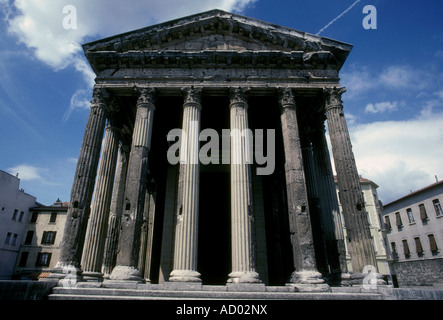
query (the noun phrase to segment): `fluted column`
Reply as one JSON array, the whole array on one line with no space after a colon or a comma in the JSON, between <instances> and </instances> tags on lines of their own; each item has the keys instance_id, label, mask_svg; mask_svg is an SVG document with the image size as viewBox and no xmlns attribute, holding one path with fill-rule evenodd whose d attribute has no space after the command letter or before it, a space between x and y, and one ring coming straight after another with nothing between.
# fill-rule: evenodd
<instances>
[{"instance_id":1,"label":"fluted column","mask_svg":"<svg viewBox=\"0 0 443 320\"><path fill-rule=\"evenodd\" d=\"M323 274L328 274L326 247L324 239L324 229L323 222L321 219L322 212L320 202L318 180L315 169L313 152L311 140L311 134L306 136L306 141L302 145L302 152L307 194L309 205L309 212L315 251L316 262L317 270ZM311 126L310 128L311 132L313 129Z\"/></svg>"},{"instance_id":2,"label":"fluted column","mask_svg":"<svg viewBox=\"0 0 443 320\"><path fill-rule=\"evenodd\" d=\"M150 282L151 261L152 255L152 251L155 211L155 182L151 181L148 186L145 201L145 207L142 230L141 243L139 259L139 270L141 271L146 282Z\"/></svg>"},{"instance_id":3,"label":"fluted column","mask_svg":"<svg viewBox=\"0 0 443 320\"><path fill-rule=\"evenodd\" d=\"M85 248L83 254L82 261L83 275L86 280L101 280L103 275L101 271L105 241L107 232L109 213L111 201L113 184L114 180L120 135L120 129L114 126L108 120L103 146L94 196L92 204L91 216L88 223L88 227L85 242Z\"/></svg>"},{"instance_id":4,"label":"fluted column","mask_svg":"<svg viewBox=\"0 0 443 320\"><path fill-rule=\"evenodd\" d=\"M353 272L361 273L366 265L370 265L377 267L374 248L371 238L367 217L367 213L364 206L364 199L359 180L359 177L350 139L350 137L343 111L343 106L341 98L346 89L333 87L324 89L326 101L325 109L337 176L340 201L342 207L351 258Z\"/></svg>"},{"instance_id":5,"label":"fluted column","mask_svg":"<svg viewBox=\"0 0 443 320\"><path fill-rule=\"evenodd\" d=\"M228 282L235 283L255 283L260 282L259 275L256 271L255 260L254 233L253 222L254 224L254 213L252 197L251 172L251 160L252 154L249 154L251 142L248 133L248 107L246 94L246 90L241 88L231 88L230 113L231 137L231 228L232 272L230 273Z\"/></svg>"},{"instance_id":6,"label":"fluted column","mask_svg":"<svg viewBox=\"0 0 443 320\"><path fill-rule=\"evenodd\" d=\"M316 169L316 176L318 180L318 184L321 209L321 217L323 225L323 234L325 241L329 267L332 274L340 274L347 271L346 262L346 253L344 241L343 231L334 179L328 145L326 140L324 122L323 122L313 138L313 147L314 161Z\"/></svg>"},{"instance_id":7,"label":"fluted column","mask_svg":"<svg viewBox=\"0 0 443 320\"><path fill-rule=\"evenodd\" d=\"M299 290L303 290L305 285L310 287L306 290L311 290L311 286L318 287L314 290L324 291L328 288L317 269L315 255L306 184L297 116L297 109L294 97L291 89L281 89L279 100L281 108L281 119L285 157L285 170L287 193L287 200L289 219L289 226L293 251L294 267L295 271L291 275L290 283L299 285Z\"/></svg>"},{"instance_id":8,"label":"fluted column","mask_svg":"<svg viewBox=\"0 0 443 320\"><path fill-rule=\"evenodd\" d=\"M123 208L125 188L130 148L127 144L121 143L119 148L119 152L112 197L110 208L110 211L108 223L108 230L105 244L102 271L104 278L109 278L110 275L115 265L118 245L122 210Z\"/></svg>"},{"instance_id":9,"label":"fluted column","mask_svg":"<svg viewBox=\"0 0 443 320\"><path fill-rule=\"evenodd\" d=\"M183 88L185 96L183 109L183 121L180 154L180 171L178 197L178 207L176 228L174 258L173 270L170 275L169 281L174 282L201 282L200 274L197 270L198 246L198 227L199 205L199 143L201 108L201 89L191 88Z\"/></svg>"},{"instance_id":10,"label":"fluted column","mask_svg":"<svg viewBox=\"0 0 443 320\"><path fill-rule=\"evenodd\" d=\"M107 102L107 95L106 90L102 89L94 88L89 116L78 160L71 193L70 205L69 205L61 247L59 260L55 268L51 271L50 278L62 278L68 275L66 270L71 273L71 278L74 278L73 272L76 270L76 279L80 280L81 271L80 266L88 220L90 212L91 199L93 194L96 175L100 156L100 152L106 120L105 111L105 105Z\"/></svg>"},{"instance_id":11,"label":"fluted column","mask_svg":"<svg viewBox=\"0 0 443 320\"><path fill-rule=\"evenodd\" d=\"M130 154L129 159L128 170L125 188L125 197L121 220L118 251L116 265L111 274L110 280L127 280L142 281L143 279L138 267L138 263L140 244L140 235L143 216L148 174L148 156L151 144L152 129L155 106L154 107L153 89L148 89L144 88L139 90L140 94L137 103L137 109Z\"/></svg>"}]
</instances>

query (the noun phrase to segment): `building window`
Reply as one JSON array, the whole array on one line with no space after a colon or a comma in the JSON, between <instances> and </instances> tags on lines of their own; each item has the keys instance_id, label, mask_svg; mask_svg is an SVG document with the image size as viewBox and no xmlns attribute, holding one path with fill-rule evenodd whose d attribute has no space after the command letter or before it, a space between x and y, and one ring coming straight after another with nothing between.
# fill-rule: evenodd
<instances>
[{"instance_id":1,"label":"building window","mask_svg":"<svg viewBox=\"0 0 443 320\"><path fill-rule=\"evenodd\" d=\"M43 234L42 240L41 244L54 244L56 235L56 232L54 231L44 231Z\"/></svg>"},{"instance_id":2,"label":"building window","mask_svg":"<svg viewBox=\"0 0 443 320\"><path fill-rule=\"evenodd\" d=\"M17 218L18 211L19 210L15 209L12 217L12 220L16 220Z\"/></svg>"},{"instance_id":3,"label":"building window","mask_svg":"<svg viewBox=\"0 0 443 320\"><path fill-rule=\"evenodd\" d=\"M396 244L395 242L391 242L391 250L393 255L393 259L397 260L398 258L398 254Z\"/></svg>"},{"instance_id":4,"label":"building window","mask_svg":"<svg viewBox=\"0 0 443 320\"><path fill-rule=\"evenodd\" d=\"M22 222L24 214L23 210L22 212L21 210L18 221L21 222Z\"/></svg>"},{"instance_id":5,"label":"building window","mask_svg":"<svg viewBox=\"0 0 443 320\"><path fill-rule=\"evenodd\" d=\"M383 217L385 218L385 225L388 230L391 230L392 229L390 219L390 217L388 216Z\"/></svg>"},{"instance_id":6,"label":"building window","mask_svg":"<svg viewBox=\"0 0 443 320\"><path fill-rule=\"evenodd\" d=\"M428 236L430 247L431 252L433 252L433 253L438 251L437 243L436 242L435 238L433 234L429 234Z\"/></svg>"},{"instance_id":7,"label":"building window","mask_svg":"<svg viewBox=\"0 0 443 320\"><path fill-rule=\"evenodd\" d=\"M419 237L415 237L414 239L416 247L416 251L418 255L422 255L423 254L423 250L421 242Z\"/></svg>"},{"instance_id":8,"label":"building window","mask_svg":"<svg viewBox=\"0 0 443 320\"><path fill-rule=\"evenodd\" d=\"M52 223L55 223L56 221L57 216L57 212L53 212L52 214L51 212L50 221L48 222Z\"/></svg>"},{"instance_id":9,"label":"building window","mask_svg":"<svg viewBox=\"0 0 443 320\"><path fill-rule=\"evenodd\" d=\"M21 267L25 267L26 265L29 254L29 252L22 252L21 259L20 257L19 265L17 266Z\"/></svg>"},{"instance_id":10,"label":"building window","mask_svg":"<svg viewBox=\"0 0 443 320\"><path fill-rule=\"evenodd\" d=\"M402 239L403 251L405 256L407 259L410 255L410 251L408 243L406 239L404 239L403 241Z\"/></svg>"},{"instance_id":11,"label":"building window","mask_svg":"<svg viewBox=\"0 0 443 320\"><path fill-rule=\"evenodd\" d=\"M38 216L38 212L33 212L32 214L31 221L29 222L33 223L36 223L37 221Z\"/></svg>"},{"instance_id":12,"label":"building window","mask_svg":"<svg viewBox=\"0 0 443 320\"><path fill-rule=\"evenodd\" d=\"M23 244L32 244L33 237L34 235L34 231L30 230L31 231L28 231L25 239L25 243Z\"/></svg>"},{"instance_id":13,"label":"building window","mask_svg":"<svg viewBox=\"0 0 443 320\"><path fill-rule=\"evenodd\" d=\"M9 245L12 234L13 233L8 232L5 240L5 244L8 245Z\"/></svg>"},{"instance_id":14,"label":"building window","mask_svg":"<svg viewBox=\"0 0 443 320\"><path fill-rule=\"evenodd\" d=\"M441 205L439 201L439 199L434 199L433 202L434 207L436 214L437 217L443 215L443 210Z\"/></svg>"},{"instance_id":15,"label":"building window","mask_svg":"<svg viewBox=\"0 0 443 320\"><path fill-rule=\"evenodd\" d=\"M406 209L406 210L409 221L409 223L415 223L415 221L412 210L410 209L412 208L410 208Z\"/></svg>"},{"instance_id":16,"label":"building window","mask_svg":"<svg viewBox=\"0 0 443 320\"><path fill-rule=\"evenodd\" d=\"M12 240L11 245L14 246L15 246L17 241L18 235L16 234L14 234Z\"/></svg>"},{"instance_id":17,"label":"building window","mask_svg":"<svg viewBox=\"0 0 443 320\"><path fill-rule=\"evenodd\" d=\"M50 263L51 255L51 253L47 253L42 252L38 253L37 259L35 265L37 267L48 267Z\"/></svg>"},{"instance_id":18,"label":"building window","mask_svg":"<svg viewBox=\"0 0 443 320\"><path fill-rule=\"evenodd\" d=\"M419 206L420 216L421 220L426 221L428 218L424 204L420 204Z\"/></svg>"},{"instance_id":19,"label":"building window","mask_svg":"<svg viewBox=\"0 0 443 320\"><path fill-rule=\"evenodd\" d=\"M400 212L396 212L395 215L396 219L396 223L397 227L401 228L403 225L402 220L400 214Z\"/></svg>"}]
</instances>

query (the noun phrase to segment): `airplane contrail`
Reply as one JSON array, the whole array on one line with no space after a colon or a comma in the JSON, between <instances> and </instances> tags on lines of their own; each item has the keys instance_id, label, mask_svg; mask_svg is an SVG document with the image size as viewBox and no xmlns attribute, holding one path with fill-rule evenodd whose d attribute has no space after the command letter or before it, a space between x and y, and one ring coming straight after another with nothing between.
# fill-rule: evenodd
<instances>
[{"instance_id":1,"label":"airplane contrail","mask_svg":"<svg viewBox=\"0 0 443 320\"><path fill-rule=\"evenodd\" d=\"M321 29L316 35L320 35L320 33L321 33L331 25L341 18L342 17L349 11L358 3L362 0L357 0L349 7L347 9L334 19Z\"/></svg>"}]
</instances>

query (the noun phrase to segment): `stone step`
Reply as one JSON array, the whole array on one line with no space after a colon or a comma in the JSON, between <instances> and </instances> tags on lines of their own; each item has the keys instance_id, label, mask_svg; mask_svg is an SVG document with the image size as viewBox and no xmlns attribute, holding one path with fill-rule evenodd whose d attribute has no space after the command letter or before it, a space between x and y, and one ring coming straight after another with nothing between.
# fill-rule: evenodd
<instances>
[{"instance_id":1,"label":"stone step","mask_svg":"<svg viewBox=\"0 0 443 320\"><path fill-rule=\"evenodd\" d=\"M276 291L252 292L214 291L180 290L151 290L129 289L105 288L73 288L55 287L52 292L48 297L49 300L146 300L179 299L186 300L211 299L248 300L380 300L383 298L381 294L375 293L366 293L328 292L319 293L307 292L280 292Z\"/></svg>"}]
</instances>

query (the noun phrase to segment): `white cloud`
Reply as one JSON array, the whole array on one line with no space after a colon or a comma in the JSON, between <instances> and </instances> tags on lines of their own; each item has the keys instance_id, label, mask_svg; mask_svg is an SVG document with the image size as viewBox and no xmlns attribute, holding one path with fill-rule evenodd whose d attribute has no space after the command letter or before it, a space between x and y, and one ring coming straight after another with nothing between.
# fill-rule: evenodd
<instances>
[{"instance_id":1,"label":"white cloud","mask_svg":"<svg viewBox=\"0 0 443 320\"><path fill-rule=\"evenodd\" d=\"M357 98L373 89L381 90L385 91L390 90L396 91L401 90L408 90L411 92L421 92L426 89L434 88L436 83L438 83L439 75L430 73L423 68L418 69L414 68L409 65L391 65L379 70L376 70L365 67L360 67L357 69L354 67L349 71L341 73L341 84L347 88L346 98L350 99Z\"/></svg>"},{"instance_id":2,"label":"white cloud","mask_svg":"<svg viewBox=\"0 0 443 320\"><path fill-rule=\"evenodd\" d=\"M125 32L135 29L148 26L154 23L216 8L240 11L256 0L226 0L222 1L206 0L183 1L179 0L165 0L161 1L153 0L144 1L134 0L79 0L75 1L69 0L13 0L14 7L8 6L3 10L10 12L16 9L18 13L12 18L10 13L6 15L9 20L9 31L17 36L19 40L34 50L36 57L56 69L63 68L79 62L73 58L82 53L81 43L88 37L102 37ZM63 22L68 13L63 14L63 7L74 4L76 9L77 19L77 29L65 29ZM2 0L4 7L6 2Z\"/></svg>"},{"instance_id":3,"label":"white cloud","mask_svg":"<svg viewBox=\"0 0 443 320\"><path fill-rule=\"evenodd\" d=\"M415 119L404 121L394 121L376 122L368 124L361 124L350 128L353 149L359 173L365 177L372 180L379 185L379 196L385 203L407 194L411 190L416 190L434 182L434 176L443 177L443 168L440 163L443 158L443 150L440 146L443 139L443 113L430 113Z\"/></svg>"},{"instance_id":4,"label":"white cloud","mask_svg":"<svg viewBox=\"0 0 443 320\"><path fill-rule=\"evenodd\" d=\"M73 67L83 75L88 89L93 85L95 76L83 56L81 44L92 39L105 37L148 26L157 23L217 8L222 10L240 12L257 0L195 0L191 1L175 0L147 0L143 1L137 0L43 0L0 0L0 8L8 25L8 31L17 37L19 41L23 43L32 50L35 57L55 70L59 70L69 67ZM77 17L77 29L66 29L63 22L69 13L63 13L63 8L68 5L75 5ZM85 89L79 89L74 93L73 100L65 116L69 116L70 112L77 107L83 107L83 102L78 102L79 95L83 94Z\"/></svg>"},{"instance_id":5,"label":"white cloud","mask_svg":"<svg viewBox=\"0 0 443 320\"><path fill-rule=\"evenodd\" d=\"M62 121L66 122L69 118L73 111L77 109L84 109L88 110L90 106L90 99L87 99L91 96L90 94L90 90L82 89L78 89L72 96L70 101L70 105L68 109L63 116Z\"/></svg>"},{"instance_id":6,"label":"white cloud","mask_svg":"<svg viewBox=\"0 0 443 320\"><path fill-rule=\"evenodd\" d=\"M77 162L77 158L71 157L70 158L56 159L46 160L44 164L32 164L26 163L15 166L5 170L15 176L18 172L18 177L20 180L20 186L28 193L34 196L36 196L38 201L45 204L52 204L58 197L64 201L69 201L73 176Z\"/></svg>"},{"instance_id":7,"label":"white cloud","mask_svg":"<svg viewBox=\"0 0 443 320\"><path fill-rule=\"evenodd\" d=\"M377 85L376 77L372 74L367 70L367 69L363 68L358 70L354 70L347 72L341 74L341 84L347 88L346 98L350 98L357 97L363 92L365 92L373 88Z\"/></svg>"},{"instance_id":8,"label":"white cloud","mask_svg":"<svg viewBox=\"0 0 443 320\"><path fill-rule=\"evenodd\" d=\"M346 121L348 126L350 126L354 125L357 119L357 118L358 117L353 114L349 113L345 113L345 115Z\"/></svg>"},{"instance_id":9,"label":"white cloud","mask_svg":"<svg viewBox=\"0 0 443 320\"><path fill-rule=\"evenodd\" d=\"M45 169L25 164L21 164L16 166L12 168L7 169L8 172L14 175L18 174L18 176L21 180L25 181L32 180L43 180L42 174L47 170Z\"/></svg>"},{"instance_id":10,"label":"white cloud","mask_svg":"<svg viewBox=\"0 0 443 320\"><path fill-rule=\"evenodd\" d=\"M382 72L380 76L380 80L381 84L387 85L387 86L395 88L407 87L411 85L411 83L415 77L414 71L410 67L406 66L390 66Z\"/></svg>"},{"instance_id":11,"label":"white cloud","mask_svg":"<svg viewBox=\"0 0 443 320\"><path fill-rule=\"evenodd\" d=\"M392 102L386 101L387 102L374 103L376 104L369 103L365 108L365 112L368 113L377 113L392 112L397 110L398 108L398 102L396 101Z\"/></svg>"}]
</instances>

